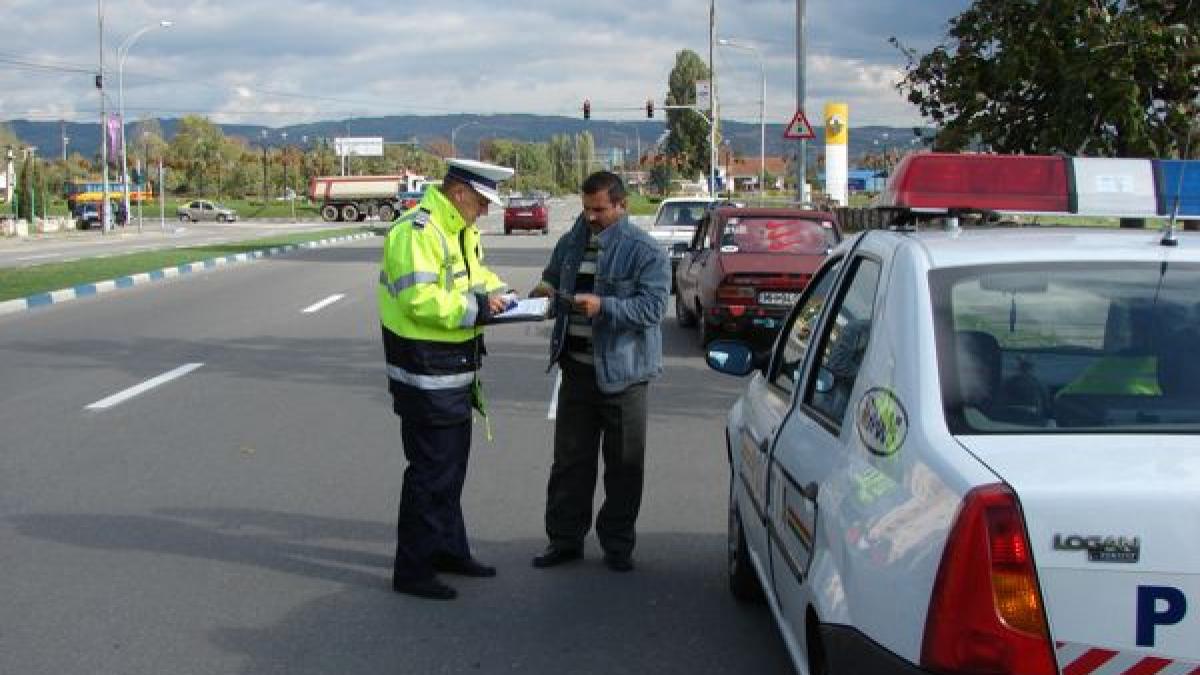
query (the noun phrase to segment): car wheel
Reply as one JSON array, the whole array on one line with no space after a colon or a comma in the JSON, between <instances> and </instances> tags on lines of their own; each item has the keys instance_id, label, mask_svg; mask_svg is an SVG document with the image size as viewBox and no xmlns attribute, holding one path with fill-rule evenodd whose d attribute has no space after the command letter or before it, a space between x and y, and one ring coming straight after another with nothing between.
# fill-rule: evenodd
<instances>
[{"instance_id":1,"label":"car wheel","mask_svg":"<svg viewBox=\"0 0 1200 675\"><path fill-rule=\"evenodd\" d=\"M734 493L734 482L737 478L731 471L729 495L727 542L727 573L730 591L737 601L746 603L759 602L763 599L762 588L748 556L746 540L737 508Z\"/></svg>"},{"instance_id":2,"label":"car wheel","mask_svg":"<svg viewBox=\"0 0 1200 675\"><path fill-rule=\"evenodd\" d=\"M379 220L382 222L391 222L395 216L395 210L389 205L384 205L379 208L378 213Z\"/></svg>"},{"instance_id":3,"label":"car wheel","mask_svg":"<svg viewBox=\"0 0 1200 675\"><path fill-rule=\"evenodd\" d=\"M321 208L321 215L323 219L328 222L332 222L339 219L339 209L335 206L331 204L327 204Z\"/></svg>"},{"instance_id":4,"label":"car wheel","mask_svg":"<svg viewBox=\"0 0 1200 675\"><path fill-rule=\"evenodd\" d=\"M680 327L688 328L694 326L696 321L696 315L687 308L686 303L681 296L676 295L675 300L675 312L677 323Z\"/></svg>"},{"instance_id":5,"label":"car wheel","mask_svg":"<svg viewBox=\"0 0 1200 675\"><path fill-rule=\"evenodd\" d=\"M549 235L549 231L548 226L546 226L542 228L541 233L543 236Z\"/></svg>"},{"instance_id":6,"label":"car wheel","mask_svg":"<svg viewBox=\"0 0 1200 675\"><path fill-rule=\"evenodd\" d=\"M223 214L218 214L215 220L219 223L224 223L227 221L227 217Z\"/></svg>"},{"instance_id":7,"label":"car wheel","mask_svg":"<svg viewBox=\"0 0 1200 675\"><path fill-rule=\"evenodd\" d=\"M505 226L504 230L504 234L507 235L511 235L512 233L512 228L507 226Z\"/></svg>"},{"instance_id":8,"label":"car wheel","mask_svg":"<svg viewBox=\"0 0 1200 675\"><path fill-rule=\"evenodd\" d=\"M359 212L358 208L353 204L347 204L342 206L340 211L341 219L347 222L353 222L358 220Z\"/></svg>"},{"instance_id":9,"label":"car wheel","mask_svg":"<svg viewBox=\"0 0 1200 675\"><path fill-rule=\"evenodd\" d=\"M718 329L710 324L705 318L701 307L697 306L696 313L698 328L698 339L701 349L706 349L708 345L719 337Z\"/></svg>"},{"instance_id":10,"label":"car wheel","mask_svg":"<svg viewBox=\"0 0 1200 675\"><path fill-rule=\"evenodd\" d=\"M180 214L178 217L181 222L189 222L191 219L189 215L187 214Z\"/></svg>"}]
</instances>

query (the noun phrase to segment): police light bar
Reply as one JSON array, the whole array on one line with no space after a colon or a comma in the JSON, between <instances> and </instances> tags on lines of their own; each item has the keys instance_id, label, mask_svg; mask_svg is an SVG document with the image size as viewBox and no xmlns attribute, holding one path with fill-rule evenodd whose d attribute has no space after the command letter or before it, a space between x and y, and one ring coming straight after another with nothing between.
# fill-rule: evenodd
<instances>
[{"instance_id":1,"label":"police light bar","mask_svg":"<svg viewBox=\"0 0 1200 675\"><path fill-rule=\"evenodd\" d=\"M1079 215L1142 218L1171 218L1176 212L1179 219L1200 219L1200 161L1092 158L1073 158L1054 156L932 153L908 154L897 166L874 206L920 213L983 212Z\"/></svg>"},{"instance_id":2,"label":"police light bar","mask_svg":"<svg viewBox=\"0 0 1200 675\"><path fill-rule=\"evenodd\" d=\"M1054 213L1066 212L1069 206L1067 169L1064 158L1051 156L920 153L907 155L897 166L876 205L887 208L934 212L967 211L1049 212Z\"/></svg>"}]
</instances>

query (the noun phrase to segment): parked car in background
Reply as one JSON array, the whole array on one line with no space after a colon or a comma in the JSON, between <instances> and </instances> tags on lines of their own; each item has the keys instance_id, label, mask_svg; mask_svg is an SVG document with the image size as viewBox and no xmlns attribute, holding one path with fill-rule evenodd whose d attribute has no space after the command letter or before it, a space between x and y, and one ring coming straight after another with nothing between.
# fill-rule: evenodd
<instances>
[{"instance_id":1,"label":"parked car in background","mask_svg":"<svg viewBox=\"0 0 1200 675\"><path fill-rule=\"evenodd\" d=\"M77 228L85 230L95 226L101 225L100 213L96 205L91 203L80 204L76 209L75 217Z\"/></svg>"},{"instance_id":2,"label":"parked car in background","mask_svg":"<svg viewBox=\"0 0 1200 675\"><path fill-rule=\"evenodd\" d=\"M536 197L510 197L507 202L504 214L504 231L506 235L518 230L526 230L539 231L544 235L548 234L548 211L545 201Z\"/></svg>"},{"instance_id":3,"label":"parked car in background","mask_svg":"<svg viewBox=\"0 0 1200 675\"><path fill-rule=\"evenodd\" d=\"M176 216L182 221L202 221L209 220L219 222L232 222L237 220L237 211L208 200L194 200L178 207Z\"/></svg>"},{"instance_id":4,"label":"parked car in background","mask_svg":"<svg viewBox=\"0 0 1200 675\"><path fill-rule=\"evenodd\" d=\"M698 326L701 344L706 344L720 335L736 335L747 341L764 347L772 341L784 318L819 266L842 237L834 215L826 212L791 209L718 206L708 210L675 270L676 316L680 326Z\"/></svg>"},{"instance_id":5,"label":"parked car in background","mask_svg":"<svg viewBox=\"0 0 1200 675\"><path fill-rule=\"evenodd\" d=\"M672 276L687 246L692 240L697 225L703 218L706 210L718 200L707 197L679 197L665 199L659 204L649 234L663 245L669 254L672 266ZM676 292L673 283L671 291Z\"/></svg>"}]
</instances>

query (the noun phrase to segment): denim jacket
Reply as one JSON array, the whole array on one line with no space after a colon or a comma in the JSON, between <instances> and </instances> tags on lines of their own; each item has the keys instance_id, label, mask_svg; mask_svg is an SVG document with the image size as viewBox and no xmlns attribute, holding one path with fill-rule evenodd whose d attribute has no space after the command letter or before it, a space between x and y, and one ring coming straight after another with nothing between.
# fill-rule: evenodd
<instances>
[{"instance_id":1,"label":"denim jacket","mask_svg":"<svg viewBox=\"0 0 1200 675\"><path fill-rule=\"evenodd\" d=\"M593 352L598 389L606 393L619 393L632 384L648 381L662 372L662 337L660 325L665 313L669 289L669 262L664 248L644 231L624 217L598 235L600 248L593 292L602 298L601 312L593 319ZM571 229L560 238L542 274L542 282L566 294L572 294L590 232L586 220L580 215ZM564 301L556 300L558 310L551 342L551 364L558 362L565 350L569 308Z\"/></svg>"}]
</instances>

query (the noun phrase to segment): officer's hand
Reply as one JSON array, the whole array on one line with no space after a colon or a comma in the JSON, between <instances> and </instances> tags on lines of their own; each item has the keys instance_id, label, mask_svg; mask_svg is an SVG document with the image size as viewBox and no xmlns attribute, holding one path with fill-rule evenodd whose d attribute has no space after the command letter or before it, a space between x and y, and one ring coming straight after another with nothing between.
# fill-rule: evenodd
<instances>
[{"instance_id":1,"label":"officer's hand","mask_svg":"<svg viewBox=\"0 0 1200 675\"><path fill-rule=\"evenodd\" d=\"M602 307L602 300L600 296L592 294L581 293L574 295L574 306L590 318L597 316L600 312Z\"/></svg>"},{"instance_id":2,"label":"officer's hand","mask_svg":"<svg viewBox=\"0 0 1200 675\"><path fill-rule=\"evenodd\" d=\"M502 313L506 308L509 300L500 294L492 294L488 296L487 301L491 315Z\"/></svg>"},{"instance_id":3,"label":"officer's hand","mask_svg":"<svg viewBox=\"0 0 1200 675\"><path fill-rule=\"evenodd\" d=\"M552 297L554 294L554 288L545 283L540 283L528 293L530 298L539 297Z\"/></svg>"}]
</instances>

